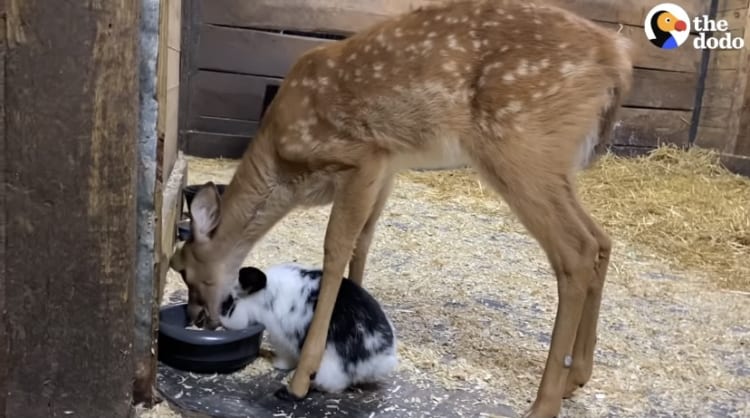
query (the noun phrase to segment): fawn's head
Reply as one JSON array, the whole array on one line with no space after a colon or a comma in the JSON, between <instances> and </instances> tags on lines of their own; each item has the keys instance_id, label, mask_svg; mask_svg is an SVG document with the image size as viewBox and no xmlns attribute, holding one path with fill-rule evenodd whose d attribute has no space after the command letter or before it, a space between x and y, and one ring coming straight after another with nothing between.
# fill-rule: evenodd
<instances>
[{"instance_id":1,"label":"fawn's head","mask_svg":"<svg viewBox=\"0 0 750 418\"><path fill-rule=\"evenodd\" d=\"M221 250L212 238L219 224L221 207L219 193L214 183L207 183L200 188L191 202L189 209L191 224L191 234L187 240L179 244L170 261L170 267L179 272L188 288L188 312L190 323L212 329L218 327L220 323L221 304L229 286L237 274L227 262L227 253Z\"/></svg>"}]
</instances>

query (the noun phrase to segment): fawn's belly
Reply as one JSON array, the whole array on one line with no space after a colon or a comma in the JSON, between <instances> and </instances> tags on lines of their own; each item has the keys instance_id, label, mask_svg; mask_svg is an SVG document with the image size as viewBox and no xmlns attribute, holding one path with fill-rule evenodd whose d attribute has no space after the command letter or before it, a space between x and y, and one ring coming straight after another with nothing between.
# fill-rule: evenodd
<instances>
[{"instance_id":1,"label":"fawn's belly","mask_svg":"<svg viewBox=\"0 0 750 418\"><path fill-rule=\"evenodd\" d=\"M461 145L458 136L453 134L449 134L436 139L427 143L416 149L406 152L395 157L394 166L397 170L414 169L436 170L460 168L469 164L469 159Z\"/></svg>"}]
</instances>

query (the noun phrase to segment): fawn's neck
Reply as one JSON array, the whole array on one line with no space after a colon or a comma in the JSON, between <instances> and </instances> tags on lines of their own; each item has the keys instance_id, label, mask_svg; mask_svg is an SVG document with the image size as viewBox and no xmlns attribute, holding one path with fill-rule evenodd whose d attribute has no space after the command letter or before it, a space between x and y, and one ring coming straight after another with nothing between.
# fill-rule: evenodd
<instances>
[{"instance_id":1,"label":"fawn's neck","mask_svg":"<svg viewBox=\"0 0 750 418\"><path fill-rule=\"evenodd\" d=\"M259 136L253 140L236 171L221 200L221 221L212 239L219 244L215 250L224 257L227 257L234 267L239 268L247 255L258 241L282 218L292 209L294 203L290 197L289 187L280 181L279 170L279 163L272 148L272 144Z\"/></svg>"}]
</instances>

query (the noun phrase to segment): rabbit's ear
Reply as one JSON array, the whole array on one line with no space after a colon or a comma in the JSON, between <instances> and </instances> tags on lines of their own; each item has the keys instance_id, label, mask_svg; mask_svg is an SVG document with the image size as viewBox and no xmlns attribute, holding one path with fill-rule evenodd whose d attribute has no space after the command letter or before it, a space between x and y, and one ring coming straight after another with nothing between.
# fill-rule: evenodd
<instances>
[{"instance_id":1,"label":"rabbit's ear","mask_svg":"<svg viewBox=\"0 0 750 418\"><path fill-rule=\"evenodd\" d=\"M242 291L245 294L252 294L266 287L266 275L260 269L253 267L244 267L240 269L239 276L239 280Z\"/></svg>"}]
</instances>

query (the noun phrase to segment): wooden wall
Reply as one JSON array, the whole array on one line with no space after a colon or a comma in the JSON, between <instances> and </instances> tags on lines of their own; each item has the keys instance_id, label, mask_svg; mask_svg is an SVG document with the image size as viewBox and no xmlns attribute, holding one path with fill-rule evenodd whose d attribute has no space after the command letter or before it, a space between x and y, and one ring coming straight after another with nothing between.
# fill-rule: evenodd
<instances>
[{"instance_id":1,"label":"wooden wall","mask_svg":"<svg viewBox=\"0 0 750 418\"><path fill-rule=\"evenodd\" d=\"M206 156L239 156L257 127L264 98L269 87L279 83L300 52L327 40L305 34L310 32L346 35L385 18L424 4L436 3L441 0L349 0L345 1L323 0L310 1L294 0L185 0L191 4L184 17L188 22L183 40L183 122L181 126L181 139L186 152ZM691 124L700 116L699 143L711 146L740 129L739 117L729 127L726 122L728 112L738 115L743 104L733 98L737 91L744 88L746 75L738 69L745 60L746 51L723 51L712 54L701 113L695 113L699 101L696 93L701 75L702 52L687 45L672 51L663 51L650 44L644 33L643 24L648 11L661 0L549 0L628 37L636 44L635 79L633 92L626 100L615 135L615 150L629 154L639 154L666 143L687 147L691 138ZM719 0L718 18L727 19L734 34L742 34L747 16L747 0ZM683 0L678 3L692 16L709 13L710 0Z\"/></svg>"},{"instance_id":2,"label":"wooden wall","mask_svg":"<svg viewBox=\"0 0 750 418\"><path fill-rule=\"evenodd\" d=\"M703 106L696 142L697 146L713 149L723 154L723 161L731 170L750 175L750 86L747 81L750 76L750 16L748 12L750 5L749 0L718 0L719 17L729 21L731 34L744 39L746 45L744 49L736 51L712 51L706 82Z\"/></svg>"}]
</instances>

